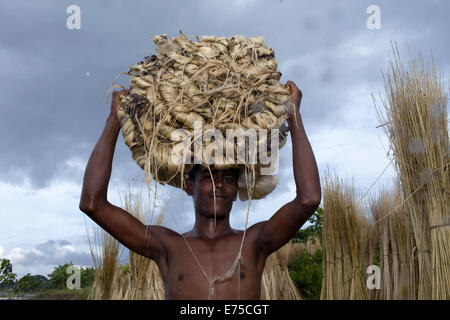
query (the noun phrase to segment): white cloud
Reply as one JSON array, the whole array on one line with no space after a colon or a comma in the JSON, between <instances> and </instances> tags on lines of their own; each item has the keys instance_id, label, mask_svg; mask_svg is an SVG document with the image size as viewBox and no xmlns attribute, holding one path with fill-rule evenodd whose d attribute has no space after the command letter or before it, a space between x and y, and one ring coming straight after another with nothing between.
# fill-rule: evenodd
<instances>
[{"instance_id":1,"label":"white cloud","mask_svg":"<svg viewBox=\"0 0 450 320\"><path fill-rule=\"evenodd\" d=\"M17 274L19 278L27 273L47 275L57 266L72 262L76 265L83 266L92 266L91 256L89 252L84 249L75 248L71 243L65 240L50 240L43 243L41 243L29 249L18 247L14 247L6 254L6 258L10 260L13 266L13 271Z\"/></svg>"},{"instance_id":2,"label":"white cloud","mask_svg":"<svg viewBox=\"0 0 450 320\"><path fill-rule=\"evenodd\" d=\"M258 2L258 0L233 0L233 5L240 8L248 8L246 7L251 6Z\"/></svg>"},{"instance_id":3,"label":"white cloud","mask_svg":"<svg viewBox=\"0 0 450 320\"><path fill-rule=\"evenodd\" d=\"M8 183L0 182L0 201L2 204L0 211L2 225L9 227L2 230L2 239L7 240L4 244L7 248L12 246L13 244L17 246L29 245L30 243L43 242L50 238L65 238L78 235L83 232L84 228L83 214L78 210L79 197L82 186L66 181L55 181L48 187L43 189L35 190L26 184L21 186L13 185Z\"/></svg>"}]
</instances>

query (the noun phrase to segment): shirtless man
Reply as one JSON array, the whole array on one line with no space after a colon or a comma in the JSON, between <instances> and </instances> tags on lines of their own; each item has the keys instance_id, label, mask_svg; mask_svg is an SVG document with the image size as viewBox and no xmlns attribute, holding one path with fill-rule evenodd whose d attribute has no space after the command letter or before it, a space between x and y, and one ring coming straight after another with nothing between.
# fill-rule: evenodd
<instances>
[{"instance_id":1,"label":"shirtless man","mask_svg":"<svg viewBox=\"0 0 450 320\"><path fill-rule=\"evenodd\" d=\"M232 170L212 170L216 191L216 216L214 212L213 186L209 171L197 167L186 181L186 191L193 199L195 211L195 223L192 230L182 235L163 226L146 226L126 211L108 202L107 193L116 141L121 127L116 113L120 107L120 97L125 91L114 92L110 113L103 132L90 157L85 173L80 204L80 209L105 230L132 251L154 260L158 266L165 286L166 299L260 299L261 279L266 260L269 255L287 243L314 212L320 203L321 195L319 175L315 159L303 126L300 112L301 92L293 82L288 81L286 85L291 91L288 125L289 123L293 150L293 170L297 191L295 198L281 207L269 220L257 223L247 229L242 248L240 259L235 259L240 249L244 231L231 229L229 221L230 212L238 193L236 172Z\"/></svg>"}]
</instances>

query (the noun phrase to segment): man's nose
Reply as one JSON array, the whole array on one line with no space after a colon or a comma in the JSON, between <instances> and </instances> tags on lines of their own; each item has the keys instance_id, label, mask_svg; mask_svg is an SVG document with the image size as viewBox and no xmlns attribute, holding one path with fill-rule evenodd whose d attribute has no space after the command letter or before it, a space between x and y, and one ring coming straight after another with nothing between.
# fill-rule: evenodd
<instances>
[{"instance_id":1,"label":"man's nose","mask_svg":"<svg viewBox=\"0 0 450 320\"><path fill-rule=\"evenodd\" d=\"M214 182L216 187L222 187L223 185L223 177L221 173L219 173L214 175Z\"/></svg>"}]
</instances>

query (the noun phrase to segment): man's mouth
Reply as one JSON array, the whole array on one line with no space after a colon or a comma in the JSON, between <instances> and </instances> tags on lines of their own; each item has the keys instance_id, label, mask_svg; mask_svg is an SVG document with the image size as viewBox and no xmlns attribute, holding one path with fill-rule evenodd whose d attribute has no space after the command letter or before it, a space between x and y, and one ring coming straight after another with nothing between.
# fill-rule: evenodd
<instances>
[{"instance_id":1,"label":"man's mouth","mask_svg":"<svg viewBox=\"0 0 450 320\"><path fill-rule=\"evenodd\" d=\"M228 196L218 194L217 193L215 197L217 198L226 199L227 197ZM214 198L214 195L212 194L211 193L209 197L211 198Z\"/></svg>"}]
</instances>

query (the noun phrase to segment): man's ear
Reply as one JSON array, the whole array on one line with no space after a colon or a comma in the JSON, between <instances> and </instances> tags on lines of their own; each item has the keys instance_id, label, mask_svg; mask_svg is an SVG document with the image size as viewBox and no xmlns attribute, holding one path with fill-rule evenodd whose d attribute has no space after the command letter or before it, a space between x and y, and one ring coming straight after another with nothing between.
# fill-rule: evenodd
<instances>
[{"instance_id":1,"label":"man's ear","mask_svg":"<svg viewBox=\"0 0 450 320\"><path fill-rule=\"evenodd\" d=\"M185 179L185 190L188 195L193 196L193 182L190 178L186 178L188 179Z\"/></svg>"}]
</instances>

